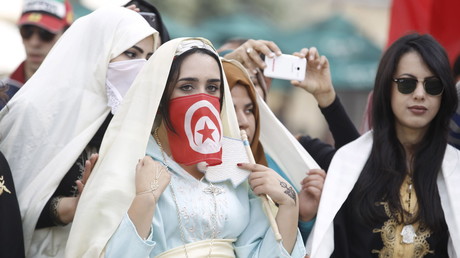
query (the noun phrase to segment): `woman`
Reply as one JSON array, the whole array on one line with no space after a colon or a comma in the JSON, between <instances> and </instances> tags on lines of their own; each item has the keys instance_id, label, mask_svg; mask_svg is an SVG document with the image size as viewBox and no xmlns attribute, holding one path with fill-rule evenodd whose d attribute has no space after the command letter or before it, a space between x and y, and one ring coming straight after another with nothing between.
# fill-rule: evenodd
<instances>
[{"instance_id":1,"label":"woman","mask_svg":"<svg viewBox=\"0 0 460 258\"><path fill-rule=\"evenodd\" d=\"M373 120L373 130L338 151L332 161L324 187L317 217L316 226L309 240L312 245L311 257L363 257L459 257L460 230L459 225L460 211L458 197L460 192L457 186L460 182L460 153L447 143L447 137L449 121L456 108L458 102L447 56L441 45L428 35L410 34L399 39L389 47L383 56L377 72L373 98Z\"/></svg>"},{"instance_id":2,"label":"woman","mask_svg":"<svg viewBox=\"0 0 460 258\"><path fill-rule=\"evenodd\" d=\"M26 256L57 256L62 257L72 221L84 181L77 184L74 181L81 178L86 165L89 170L95 161L95 156L88 166L86 161L97 149L104 134L105 127L104 122L108 123L110 111L115 112L120 102L136 75L156 46L157 34L139 14L122 7L103 8L77 20L66 32L47 57L38 71L0 113L1 140L0 148L9 162L15 182L23 221L24 237Z\"/></svg>"},{"instance_id":3,"label":"woman","mask_svg":"<svg viewBox=\"0 0 460 258\"><path fill-rule=\"evenodd\" d=\"M108 257L122 256L139 257L163 255L178 256L197 257L196 251L214 257L222 255L245 257L253 255L264 257L274 254L303 257L304 251L296 225L298 211L295 192L284 193L290 186L274 172L258 165L244 163L231 157L228 168L231 172L238 170L237 162L241 168L255 170L250 178L255 193L251 193L248 182L233 185L229 180L211 182L198 168L197 162L202 161L200 153L207 153L204 160L211 166L219 163L228 157L229 152L221 151L215 143L220 141L219 133L225 136L222 145L225 151L228 142L237 142L226 137L239 138L239 132L231 101L224 96L230 96L217 54L209 42L203 39L175 39L164 44L158 49L141 72L123 103L130 103L122 106L110 125L100 153L108 158L106 162L98 162L82 196L74 223L75 234L84 235L89 240L79 244L79 256L92 256L104 254ZM267 193L279 202L278 225L284 242L277 242L261 207L261 200L253 194ZM198 107L202 104L208 108L198 108L193 114L204 112L208 114L193 123L186 119L184 110L176 110L187 105ZM197 140L190 143L176 138L184 137L187 126L181 127L178 123L190 125ZM258 182L256 174L270 174L270 183L277 185L265 190L267 182ZM150 134L146 153L158 161L145 158L139 163L136 175L133 169L141 153L145 151ZM241 142L236 146L240 152L245 150ZM188 149L185 156L180 154L183 149ZM100 217L96 226L92 220ZM206 170L206 166L200 166L201 171ZM104 243L110 239L104 251ZM152 129L154 116L156 121ZM294 222L285 218L293 218Z\"/></svg>"},{"instance_id":4,"label":"woman","mask_svg":"<svg viewBox=\"0 0 460 258\"><path fill-rule=\"evenodd\" d=\"M265 152L259 139L260 131L265 133L268 131L281 135L289 133L269 110L267 106L257 96L256 90L251 81L245 68L238 62L234 60L226 60L222 60L224 70L230 89L234 106L240 129L247 132L252 151L254 155L256 163L266 165L274 170L290 183L295 180L299 180L296 184L301 183L301 188L297 188L299 192L300 208L300 221L299 228L305 241L311 229L306 222L310 221L316 214L323 184L326 175L324 170L316 169L318 166L314 161L309 163L309 166L312 170L295 170L287 164L299 162L294 155L282 156L279 151L271 154L277 157L277 162L272 158L270 154ZM292 137L284 140L289 144L284 145L282 150L294 149L299 143ZM316 57L309 61L313 67L320 62L320 58L315 49L309 54ZM265 124L265 128L261 128L261 120L269 120L270 118L278 123ZM265 138L264 147L278 146ZM302 180L297 179L293 174L299 174L304 177L307 171L309 176ZM300 148L300 155L311 159L310 155ZM318 70L316 68L308 73L310 75L316 74ZM259 106L263 111L264 117L260 118ZM281 167L291 169L285 173Z\"/></svg>"}]
</instances>

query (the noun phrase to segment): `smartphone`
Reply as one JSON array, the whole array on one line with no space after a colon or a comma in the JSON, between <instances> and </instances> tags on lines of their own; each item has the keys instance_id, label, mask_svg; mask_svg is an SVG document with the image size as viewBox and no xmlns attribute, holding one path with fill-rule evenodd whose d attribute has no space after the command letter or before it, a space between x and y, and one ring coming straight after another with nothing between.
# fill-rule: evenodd
<instances>
[{"instance_id":1,"label":"smartphone","mask_svg":"<svg viewBox=\"0 0 460 258\"><path fill-rule=\"evenodd\" d=\"M283 55L272 58L265 56L265 62L267 66L264 70L264 75L268 77L282 79L287 80L291 80L304 81L307 64L306 58L302 58L292 55L281 54Z\"/></svg>"}]
</instances>

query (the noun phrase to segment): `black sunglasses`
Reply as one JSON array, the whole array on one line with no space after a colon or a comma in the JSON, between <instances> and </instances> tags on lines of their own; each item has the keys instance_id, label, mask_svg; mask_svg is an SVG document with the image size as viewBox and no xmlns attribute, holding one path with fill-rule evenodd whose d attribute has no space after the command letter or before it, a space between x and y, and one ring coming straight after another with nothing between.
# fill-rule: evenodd
<instances>
[{"instance_id":1,"label":"black sunglasses","mask_svg":"<svg viewBox=\"0 0 460 258\"><path fill-rule=\"evenodd\" d=\"M414 78L394 78L393 81L397 83L398 89L399 92L403 94L410 94L415 91L416 88L418 83L418 80ZM444 87L440 79L436 78L429 78L423 81L423 83L424 89L426 93L430 95L435 96L439 95L443 93Z\"/></svg>"},{"instance_id":2,"label":"black sunglasses","mask_svg":"<svg viewBox=\"0 0 460 258\"><path fill-rule=\"evenodd\" d=\"M55 38L56 34L53 33L37 26L31 25L24 25L20 27L20 33L22 38L26 40L30 39L34 33L38 33L39 38L44 42L49 42L53 40Z\"/></svg>"}]
</instances>

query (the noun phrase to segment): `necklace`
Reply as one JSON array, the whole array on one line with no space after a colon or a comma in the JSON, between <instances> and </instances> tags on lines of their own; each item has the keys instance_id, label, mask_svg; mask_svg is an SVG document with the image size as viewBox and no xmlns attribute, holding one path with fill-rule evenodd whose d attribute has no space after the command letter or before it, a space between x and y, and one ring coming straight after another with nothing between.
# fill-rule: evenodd
<instances>
[{"instance_id":1,"label":"necklace","mask_svg":"<svg viewBox=\"0 0 460 258\"><path fill-rule=\"evenodd\" d=\"M408 225L404 225L400 234L402 237L402 242L406 244L413 244L414 242L415 237L417 236L415 230L414 226L411 224L406 224ZM411 211L411 206L412 186L412 177L409 175L407 192L408 196L407 204L408 208L408 213L410 217L411 221L414 213L414 212Z\"/></svg>"},{"instance_id":2,"label":"necklace","mask_svg":"<svg viewBox=\"0 0 460 258\"><path fill-rule=\"evenodd\" d=\"M222 189L213 185L210 181L210 185L203 190L203 192L208 194L212 194L213 201L214 207L214 212L211 216L211 220L213 221L212 226L212 232L210 244L210 249L207 257L211 257L212 250L214 242L214 240L217 236L217 205L216 196L224 192ZM172 197L176 208L176 212L179 224L180 232L184 250L186 258L190 257L189 256L187 251L185 237L184 228L180 214L179 210L180 210L177 200L174 188L172 184L172 179L169 184ZM158 135L158 126L154 131L154 136L157 143L160 149L162 156L163 160L163 164L168 168L170 167L167 164L166 157Z\"/></svg>"}]
</instances>

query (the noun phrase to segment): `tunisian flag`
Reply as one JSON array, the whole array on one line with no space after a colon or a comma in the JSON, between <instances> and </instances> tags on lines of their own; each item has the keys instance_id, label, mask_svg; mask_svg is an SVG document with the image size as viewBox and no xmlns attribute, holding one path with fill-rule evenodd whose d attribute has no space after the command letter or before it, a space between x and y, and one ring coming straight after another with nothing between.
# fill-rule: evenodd
<instances>
[{"instance_id":1,"label":"tunisian flag","mask_svg":"<svg viewBox=\"0 0 460 258\"><path fill-rule=\"evenodd\" d=\"M387 46L391 45L398 38L410 32L418 32L424 34L429 33L444 46L449 56L451 64L460 53L460 0L393 0L391 10L391 15L389 35L388 39Z\"/></svg>"},{"instance_id":2,"label":"tunisian flag","mask_svg":"<svg viewBox=\"0 0 460 258\"><path fill-rule=\"evenodd\" d=\"M193 95L175 98L170 100L169 114L171 122L175 132L167 130L169 143L172 155L175 161L180 164L189 165L205 162L210 166L222 164L222 139L223 135L222 128L222 123L220 117L220 105L219 98L205 94L195 94Z\"/></svg>"}]
</instances>

